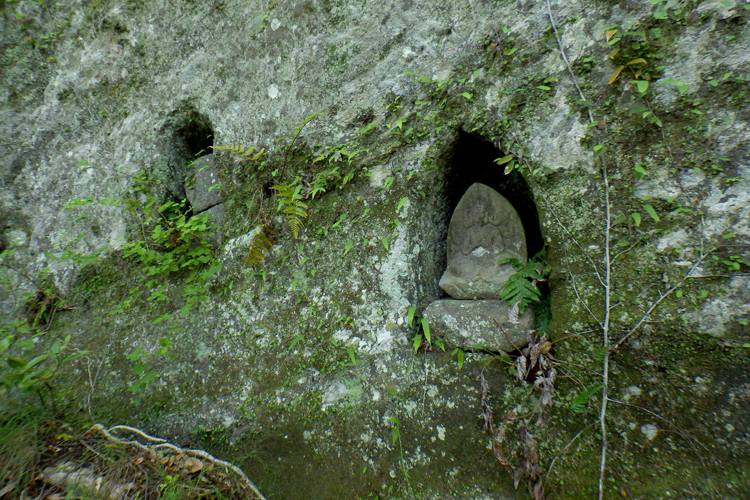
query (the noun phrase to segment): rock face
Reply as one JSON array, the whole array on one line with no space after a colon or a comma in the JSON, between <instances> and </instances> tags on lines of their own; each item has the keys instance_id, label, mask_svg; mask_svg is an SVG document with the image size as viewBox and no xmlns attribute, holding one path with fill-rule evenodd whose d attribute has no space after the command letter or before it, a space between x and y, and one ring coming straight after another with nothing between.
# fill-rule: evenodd
<instances>
[{"instance_id":1,"label":"rock face","mask_svg":"<svg viewBox=\"0 0 750 500\"><path fill-rule=\"evenodd\" d=\"M548 2L392 0L381 2L338 0L183 2L20 0L0 3L0 237L18 253L0 269L0 319L22 302L8 284L21 279L15 268L26 263L65 290L78 262L51 260L74 251L87 255L106 245L110 249L76 281L87 306L56 314L46 339L71 337L72 347L88 351L99 376L89 392L88 361L75 359L58 394L78 398L98 420L131 424L194 448L205 434L222 460L240 460L269 498L402 498L475 500L518 498L511 473L497 469L479 418L475 373L486 368L498 417L513 408L535 408L537 394L521 389L489 355L470 352L463 367L439 348L414 357L408 314L446 296L438 284L446 266L450 209L462 194L453 180L470 178L499 190L519 209L531 254L540 246L513 194L525 188L539 206L539 241L549 244L552 267L549 335L571 378L558 378L555 390L569 398L599 384L600 323L609 317L613 334L642 325L612 361L611 393L616 399L627 386L642 388L633 406L610 405L606 420L625 476L653 477L655 481L628 483L631 498L651 498L655 490L706 489L718 498L737 498L747 488L750 451L750 398L747 362L750 242L750 96L747 92L750 13L737 2L673 2L552 0ZM222 184L226 240L244 243L229 251L198 309L182 318L183 278L143 286L144 270L121 260L121 242L144 237L140 220L125 209L99 202L138 188L146 173L160 202L181 193L187 171L210 133L216 145L242 144L267 149L266 163L215 162ZM585 498L598 477L597 432L581 433L580 453L568 454L549 484L551 498ZM316 185L299 239L293 239L277 206L263 191L267 180L293 181ZM592 414L572 413L561 400L547 426L539 426L540 464L545 469ZM257 230L261 209L278 234L263 267L248 269L244 255ZM477 158L459 144L463 135L502 149L476 162L487 176L454 170L457 150ZM654 413L689 431L713 454L708 469L681 433L661 433L645 444L640 425L664 426ZM127 389L137 379L131 352L157 353L165 336L174 340L169 356L150 355L147 363L157 375L139 395ZM607 207L601 165L591 150L603 125L611 204ZM623 252L612 267L613 310L605 311L605 258ZM463 345L485 342L486 324L475 324L476 339L464 341L461 331L437 333ZM507 176L492 159L511 153L525 160ZM640 58L641 77L612 79L613 71ZM485 313L467 310L455 299L451 316L469 323ZM549 12L555 20L575 83L551 30ZM135 291L142 295L128 313L112 315ZM169 299L154 305L148 296L165 286ZM395 418L401 423L402 450L391 439ZM471 258L492 247L466 243ZM160 318L169 315L181 322L173 332ZM468 291L479 309L485 292ZM685 481L668 471L677 468L693 475ZM600 127L590 125L583 103L592 111ZM23 282L21 293L36 293L35 284ZM659 446L659 454L644 455L644 446ZM435 313L432 328L450 321ZM94 204L65 208L90 197ZM637 322L659 300L647 321Z\"/></svg>"},{"instance_id":2,"label":"rock face","mask_svg":"<svg viewBox=\"0 0 750 500\"><path fill-rule=\"evenodd\" d=\"M191 205L193 214L205 213L209 215L210 222L220 228L225 222L225 207L223 203L218 174L214 161L214 154L207 154L194 161L188 169L187 178L185 189L186 196ZM223 240L222 231L216 230L212 237L215 243L221 244Z\"/></svg>"},{"instance_id":3,"label":"rock face","mask_svg":"<svg viewBox=\"0 0 750 500\"><path fill-rule=\"evenodd\" d=\"M459 202L452 216L449 228L447 242L447 268L440 281L439 286L455 299L499 299L501 287L515 271L511 265L497 265L500 260L506 258L515 258L525 262L527 253L525 233L518 214L511 204L495 190L483 184L475 183L467 191Z\"/></svg>"},{"instance_id":4,"label":"rock face","mask_svg":"<svg viewBox=\"0 0 750 500\"><path fill-rule=\"evenodd\" d=\"M523 314L519 315L518 323L509 323L508 318L509 303L499 300L446 300L433 301L424 312L424 317L428 320L432 335L443 339L450 344L468 349L481 344L486 350L511 352L523 347L526 343L526 331L533 328L534 320L532 309L526 306Z\"/></svg>"}]
</instances>

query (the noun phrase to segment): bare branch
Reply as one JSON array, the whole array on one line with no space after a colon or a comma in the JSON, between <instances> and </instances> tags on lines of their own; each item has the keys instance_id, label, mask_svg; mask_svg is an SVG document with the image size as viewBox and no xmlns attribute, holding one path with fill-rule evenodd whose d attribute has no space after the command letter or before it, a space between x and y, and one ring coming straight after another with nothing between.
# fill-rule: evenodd
<instances>
[{"instance_id":1,"label":"bare branch","mask_svg":"<svg viewBox=\"0 0 750 500\"><path fill-rule=\"evenodd\" d=\"M665 299L669 296L687 280L695 269L713 252L720 247L715 247L710 250L701 256L679 282L673 286L664 293L651 305L647 311L630 331L611 347L613 350L617 350L630 336L634 334L647 319L654 309Z\"/></svg>"}]
</instances>

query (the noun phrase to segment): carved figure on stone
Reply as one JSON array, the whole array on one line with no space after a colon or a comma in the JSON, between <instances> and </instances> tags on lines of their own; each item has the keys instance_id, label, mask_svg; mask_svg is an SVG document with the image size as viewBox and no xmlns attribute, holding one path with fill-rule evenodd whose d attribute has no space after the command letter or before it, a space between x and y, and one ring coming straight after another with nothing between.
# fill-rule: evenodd
<instances>
[{"instance_id":1,"label":"carved figure on stone","mask_svg":"<svg viewBox=\"0 0 750 500\"><path fill-rule=\"evenodd\" d=\"M525 263L527 251L524 229L519 217L512 205L495 190L483 184L475 183L466 192L459 202L452 216L447 237L447 268L440 281L439 286L455 299L500 299L499 292L502 286L515 271L511 265L498 266L498 261L507 258L516 258Z\"/></svg>"}]
</instances>

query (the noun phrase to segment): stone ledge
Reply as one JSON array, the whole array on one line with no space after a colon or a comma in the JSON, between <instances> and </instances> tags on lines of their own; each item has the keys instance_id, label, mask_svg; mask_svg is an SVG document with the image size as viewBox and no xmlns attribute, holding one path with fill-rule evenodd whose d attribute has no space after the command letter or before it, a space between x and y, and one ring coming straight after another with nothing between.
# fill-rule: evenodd
<instances>
[{"instance_id":1,"label":"stone ledge","mask_svg":"<svg viewBox=\"0 0 750 500\"><path fill-rule=\"evenodd\" d=\"M518 323L510 323L508 319L509 303L501 300L461 300L443 299L431 303L425 310L423 315L429 323L431 335L436 338L441 338L447 343L468 349L477 344L483 345L487 350L511 352L526 345L526 331L534 328L534 316L532 306L526 306L523 314L519 315ZM505 334L497 325L495 321L505 330Z\"/></svg>"}]
</instances>

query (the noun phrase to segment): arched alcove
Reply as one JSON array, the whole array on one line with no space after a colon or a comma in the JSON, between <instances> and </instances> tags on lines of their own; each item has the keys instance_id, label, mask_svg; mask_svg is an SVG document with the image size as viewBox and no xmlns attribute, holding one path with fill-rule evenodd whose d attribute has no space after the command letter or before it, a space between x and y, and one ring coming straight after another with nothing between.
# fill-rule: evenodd
<instances>
[{"instance_id":1,"label":"arched alcove","mask_svg":"<svg viewBox=\"0 0 750 500\"><path fill-rule=\"evenodd\" d=\"M164 164L158 167L166 180L166 189L165 198L171 198L176 200L185 199L185 181L188 168L195 159L212 152L214 132L209 118L197 110L191 103L183 103L170 113L159 131L160 140L159 145Z\"/></svg>"},{"instance_id":2,"label":"arched alcove","mask_svg":"<svg viewBox=\"0 0 750 500\"><path fill-rule=\"evenodd\" d=\"M549 323L549 289L541 283L542 301L520 312L502 298L502 288L516 271L512 265L499 263L505 258L531 258L544 248L537 209L531 189L520 171L504 174L505 168L496 164L494 160L507 154L480 137L460 130L439 163L441 193L436 197L435 206L445 207L440 219L444 221L443 239L433 246L442 254L443 264L428 269L441 268L441 274L429 279L430 283L438 282L441 290L423 313L437 336L454 345L468 348L481 344L487 350L508 352L525 343L527 329L546 330ZM521 231L525 237L525 256L522 238Z\"/></svg>"},{"instance_id":3,"label":"arched alcove","mask_svg":"<svg viewBox=\"0 0 750 500\"><path fill-rule=\"evenodd\" d=\"M467 132L460 131L456 143L449 156L449 165L446 177L446 184L449 219L461 198L472 184L478 182L493 188L508 200L518 213L524 227L528 252L528 257L532 257L545 247L540 228L538 211L529 186L521 173L517 169L505 176L503 166L499 166L493 161L507 154L496 148L493 144Z\"/></svg>"},{"instance_id":4,"label":"arched alcove","mask_svg":"<svg viewBox=\"0 0 750 500\"><path fill-rule=\"evenodd\" d=\"M213 130L210 120L204 115L191 106L187 106L177 111L178 117L174 133L175 141L182 144L180 144L189 157L189 161L197 157L212 153L211 147L213 146Z\"/></svg>"}]
</instances>

